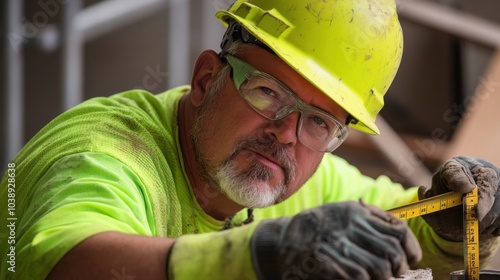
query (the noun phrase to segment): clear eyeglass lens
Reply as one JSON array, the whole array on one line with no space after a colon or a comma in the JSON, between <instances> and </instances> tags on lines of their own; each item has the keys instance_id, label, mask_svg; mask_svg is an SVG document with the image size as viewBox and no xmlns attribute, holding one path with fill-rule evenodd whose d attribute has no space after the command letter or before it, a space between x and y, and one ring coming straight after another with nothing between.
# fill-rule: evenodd
<instances>
[{"instance_id":1,"label":"clear eyeglass lens","mask_svg":"<svg viewBox=\"0 0 500 280\"><path fill-rule=\"evenodd\" d=\"M298 139L305 145L317 151L328 152L338 147L345 137L346 131L346 127L340 122L323 112L303 103L296 97L292 96L290 92L284 88L276 81L271 77L267 77L266 73L255 72L248 75L240 86L239 91L241 95L256 112L271 120L278 120L285 117L294 111L300 112L300 117L298 129Z\"/></svg>"}]
</instances>

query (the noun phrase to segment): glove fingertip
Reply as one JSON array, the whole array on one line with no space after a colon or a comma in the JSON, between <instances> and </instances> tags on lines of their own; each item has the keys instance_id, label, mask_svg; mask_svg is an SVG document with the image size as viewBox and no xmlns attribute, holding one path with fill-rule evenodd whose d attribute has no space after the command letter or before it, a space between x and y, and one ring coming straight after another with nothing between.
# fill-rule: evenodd
<instances>
[{"instance_id":1,"label":"glove fingertip","mask_svg":"<svg viewBox=\"0 0 500 280\"><path fill-rule=\"evenodd\" d=\"M461 193L467 193L473 190L476 184L473 178L470 170L455 160L449 160L443 168L441 172L441 178L447 183L447 187L451 190Z\"/></svg>"}]
</instances>

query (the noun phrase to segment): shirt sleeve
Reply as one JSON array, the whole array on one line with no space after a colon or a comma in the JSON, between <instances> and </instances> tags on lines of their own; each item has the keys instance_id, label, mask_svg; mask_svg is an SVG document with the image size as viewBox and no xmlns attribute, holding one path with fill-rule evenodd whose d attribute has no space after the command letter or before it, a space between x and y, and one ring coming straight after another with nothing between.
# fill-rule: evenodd
<instances>
[{"instance_id":1,"label":"shirt sleeve","mask_svg":"<svg viewBox=\"0 0 500 280\"><path fill-rule=\"evenodd\" d=\"M87 152L67 156L59 160L47 171L34 188L35 192L31 197L31 202L20 219L20 230L16 246L18 251L16 274L21 279L44 279L59 260L73 247L87 238L98 233L112 231L132 234L151 235L154 224L148 201L145 195L141 180L126 166L114 158L104 154Z\"/></svg>"}]
</instances>

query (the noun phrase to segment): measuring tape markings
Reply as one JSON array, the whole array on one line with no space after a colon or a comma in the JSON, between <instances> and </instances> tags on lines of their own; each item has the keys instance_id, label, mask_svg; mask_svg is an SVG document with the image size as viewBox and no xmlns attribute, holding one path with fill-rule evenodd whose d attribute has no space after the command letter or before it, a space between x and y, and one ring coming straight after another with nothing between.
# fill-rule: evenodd
<instances>
[{"instance_id":1,"label":"measuring tape markings","mask_svg":"<svg viewBox=\"0 0 500 280\"><path fill-rule=\"evenodd\" d=\"M470 279L479 280L480 269L479 264L479 236L478 238L479 230L479 224L477 214L478 194L477 187L471 192L466 194L464 198L464 241L464 258L466 278Z\"/></svg>"},{"instance_id":2,"label":"measuring tape markings","mask_svg":"<svg viewBox=\"0 0 500 280\"><path fill-rule=\"evenodd\" d=\"M464 261L465 267L464 272L467 279L479 280L479 274L480 270L479 263L479 252L478 223L477 215L478 193L476 186L471 193L464 195L459 193L451 192L446 193L388 210L389 213L402 220L406 220L412 218L458 206L463 204L464 214Z\"/></svg>"},{"instance_id":3,"label":"measuring tape markings","mask_svg":"<svg viewBox=\"0 0 500 280\"><path fill-rule=\"evenodd\" d=\"M453 192L449 192L444 194L439 195L429 198L425 199L409 204L389 210L388 212L400 219L403 220L443 210L453 207L458 206L463 204L462 200L463 194Z\"/></svg>"}]
</instances>

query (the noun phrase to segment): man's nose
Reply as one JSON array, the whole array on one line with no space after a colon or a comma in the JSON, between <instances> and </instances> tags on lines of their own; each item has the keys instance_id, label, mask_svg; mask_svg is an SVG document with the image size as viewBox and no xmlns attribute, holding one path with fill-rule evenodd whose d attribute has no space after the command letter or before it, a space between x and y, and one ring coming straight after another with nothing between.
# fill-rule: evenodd
<instances>
[{"instance_id":1,"label":"man's nose","mask_svg":"<svg viewBox=\"0 0 500 280\"><path fill-rule=\"evenodd\" d=\"M300 112L293 112L286 116L282 119L274 121L270 121L269 125L266 127L265 131L273 135L279 143L287 145L295 145L298 140L297 130L300 119Z\"/></svg>"}]
</instances>

